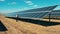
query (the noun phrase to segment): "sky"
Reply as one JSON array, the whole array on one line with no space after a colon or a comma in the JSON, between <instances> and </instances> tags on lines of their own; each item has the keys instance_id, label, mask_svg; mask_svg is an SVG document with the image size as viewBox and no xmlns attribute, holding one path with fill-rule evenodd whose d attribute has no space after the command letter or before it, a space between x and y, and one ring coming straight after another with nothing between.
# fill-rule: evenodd
<instances>
[{"instance_id":1,"label":"sky","mask_svg":"<svg viewBox=\"0 0 60 34\"><path fill-rule=\"evenodd\" d=\"M21 11L32 9L39 8L43 7L56 5L60 5L60 0L0 0L0 13L9 13ZM55 10L59 10L60 8L60 6L55 9Z\"/></svg>"}]
</instances>

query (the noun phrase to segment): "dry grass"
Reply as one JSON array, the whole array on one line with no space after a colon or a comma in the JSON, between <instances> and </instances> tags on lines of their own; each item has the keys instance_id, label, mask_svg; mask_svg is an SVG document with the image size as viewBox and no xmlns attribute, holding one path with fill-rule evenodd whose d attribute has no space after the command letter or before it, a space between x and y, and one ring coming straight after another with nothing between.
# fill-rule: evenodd
<instances>
[{"instance_id":1,"label":"dry grass","mask_svg":"<svg viewBox=\"0 0 60 34\"><path fill-rule=\"evenodd\" d=\"M52 26L46 27L39 25L26 22L18 21L17 23L16 20L3 17L2 15L0 18L0 19L6 27L8 30L9 31L4 32L0 32L0 34L60 34L60 25Z\"/></svg>"}]
</instances>

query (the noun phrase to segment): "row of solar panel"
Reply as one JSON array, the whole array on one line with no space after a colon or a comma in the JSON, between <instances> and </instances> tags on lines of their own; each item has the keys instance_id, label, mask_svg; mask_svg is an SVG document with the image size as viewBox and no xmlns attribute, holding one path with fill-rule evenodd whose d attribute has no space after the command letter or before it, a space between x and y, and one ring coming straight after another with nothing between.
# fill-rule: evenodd
<instances>
[{"instance_id":1,"label":"row of solar panel","mask_svg":"<svg viewBox=\"0 0 60 34\"><path fill-rule=\"evenodd\" d=\"M45 16L49 16L47 15L51 12L50 11L54 9L57 5L53 6L47 7L35 9L24 11L12 13L7 15L9 17L16 17L16 15L17 13L19 17L23 17L26 18L24 17L35 18L41 18ZM56 13L52 13L52 17L54 15L58 15ZM46 12L45 13L45 11L46 11ZM53 12L54 12L54 11L53 10Z\"/></svg>"},{"instance_id":2,"label":"row of solar panel","mask_svg":"<svg viewBox=\"0 0 60 34\"><path fill-rule=\"evenodd\" d=\"M28 13L22 14L18 14L19 17L22 17L27 18L25 17L34 18L41 18L46 16L49 17L49 12L41 12L39 13ZM60 12L54 11L56 12L51 12L51 17L57 17L55 16L60 17ZM10 14L7 15L10 17L16 17L16 14L14 13Z\"/></svg>"},{"instance_id":3,"label":"row of solar panel","mask_svg":"<svg viewBox=\"0 0 60 34\"><path fill-rule=\"evenodd\" d=\"M43 13L43 12L39 13L35 13L23 14L19 14L19 17L25 17L36 18L41 18L49 12L47 12Z\"/></svg>"},{"instance_id":4,"label":"row of solar panel","mask_svg":"<svg viewBox=\"0 0 60 34\"><path fill-rule=\"evenodd\" d=\"M39 13L35 13L25 14L19 14L20 17L25 17L36 18L41 18L46 16L49 17L49 13L48 12L42 13L43 12ZM52 12L50 16L53 17L57 17L55 16L60 17L60 13L58 13L54 12L56 13Z\"/></svg>"},{"instance_id":5,"label":"row of solar panel","mask_svg":"<svg viewBox=\"0 0 60 34\"><path fill-rule=\"evenodd\" d=\"M19 17L25 17L36 18L41 18L49 12L41 12L39 13L30 13L22 14L18 14ZM16 17L16 14L9 14L6 16L12 17Z\"/></svg>"},{"instance_id":6,"label":"row of solar panel","mask_svg":"<svg viewBox=\"0 0 60 34\"><path fill-rule=\"evenodd\" d=\"M46 11L50 12L48 11L52 10L58 6L59 5L54 5L56 6L52 6L40 8L28 10L19 12L15 12L17 13L21 13L32 12L37 12Z\"/></svg>"}]
</instances>

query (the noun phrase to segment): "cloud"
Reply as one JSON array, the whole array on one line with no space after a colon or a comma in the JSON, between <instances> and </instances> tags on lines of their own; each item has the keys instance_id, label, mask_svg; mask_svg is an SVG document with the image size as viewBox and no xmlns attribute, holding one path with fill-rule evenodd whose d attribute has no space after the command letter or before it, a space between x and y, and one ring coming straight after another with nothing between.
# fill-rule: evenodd
<instances>
[{"instance_id":1,"label":"cloud","mask_svg":"<svg viewBox=\"0 0 60 34\"><path fill-rule=\"evenodd\" d=\"M38 5L34 5L34 7L38 7Z\"/></svg>"},{"instance_id":2,"label":"cloud","mask_svg":"<svg viewBox=\"0 0 60 34\"><path fill-rule=\"evenodd\" d=\"M15 2L10 2L12 3L8 3L8 5L13 5L18 3Z\"/></svg>"},{"instance_id":3,"label":"cloud","mask_svg":"<svg viewBox=\"0 0 60 34\"><path fill-rule=\"evenodd\" d=\"M11 4L16 4L16 2L12 2Z\"/></svg>"},{"instance_id":4,"label":"cloud","mask_svg":"<svg viewBox=\"0 0 60 34\"><path fill-rule=\"evenodd\" d=\"M6 0L0 0L1 2Z\"/></svg>"},{"instance_id":5,"label":"cloud","mask_svg":"<svg viewBox=\"0 0 60 34\"><path fill-rule=\"evenodd\" d=\"M29 5L33 5L32 1L23 1Z\"/></svg>"},{"instance_id":6,"label":"cloud","mask_svg":"<svg viewBox=\"0 0 60 34\"><path fill-rule=\"evenodd\" d=\"M38 5L33 5L34 8L38 8Z\"/></svg>"},{"instance_id":7,"label":"cloud","mask_svg":"<svg viewBox=\"0 0 60 34\"><path fill-rule=\"evenodd\" d=\"M31 6L35 8L39 6L38 5L33 3L33 2L29 0L25 0L24 2Z\"/></svg>"}]
</instances>

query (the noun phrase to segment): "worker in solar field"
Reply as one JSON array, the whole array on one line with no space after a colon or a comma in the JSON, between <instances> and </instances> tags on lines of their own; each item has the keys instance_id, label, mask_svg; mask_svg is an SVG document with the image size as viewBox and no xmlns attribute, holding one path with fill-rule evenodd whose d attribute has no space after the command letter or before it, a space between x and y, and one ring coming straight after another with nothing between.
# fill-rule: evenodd
<instances>
[{"instance_id":1,"label":"worker in solar field","mask_svg":"<svg viewBox=\"0 0 60 34\"><path fill-rule=\"evenodd\" d=\"M19 18L18 14L16 14L16 22L17 22Z\"/></svg>"}]
</instances>

